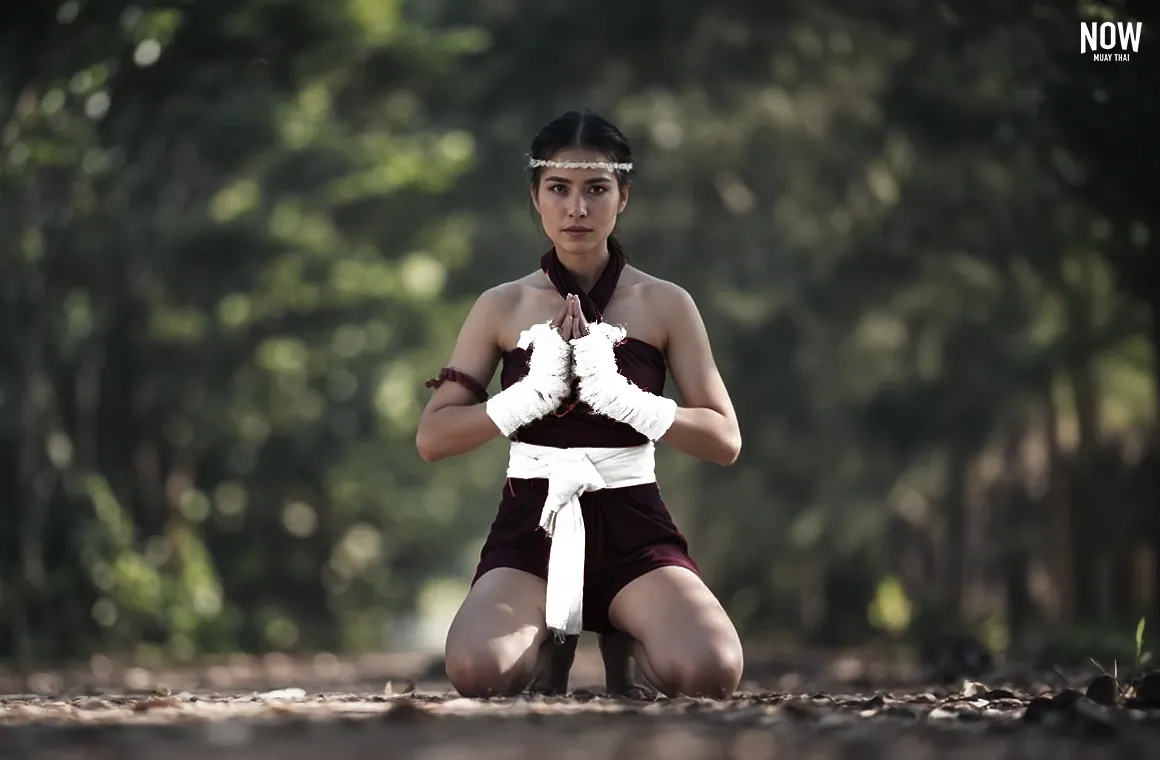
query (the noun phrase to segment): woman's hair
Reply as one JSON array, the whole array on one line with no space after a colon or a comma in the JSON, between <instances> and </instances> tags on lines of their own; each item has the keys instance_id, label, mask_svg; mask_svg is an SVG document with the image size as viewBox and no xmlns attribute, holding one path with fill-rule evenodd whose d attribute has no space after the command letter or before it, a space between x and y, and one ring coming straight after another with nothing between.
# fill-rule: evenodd
<instances>
[{"instance_id":1,"label":"woman's hair","mask_svg":"<svg viewBox=\"0 0 1160 760\"><path fill-rule=\"evenodd\" d=\"M529 154L531 160L550 160L562 150L570 148L582 148L601 153L610 163L633 164L631 145L623 133L613 123L597 113L586 109L566 112L543 127L531 143ZM629 169L618 169L614 171L619 187L623 190L629 183ZM543 170L543 166L531 166L530 171L530 184L537 188ZM622 246L610 235L609 240L610 249L623 251Z\"/></svg>"}]
</instances>

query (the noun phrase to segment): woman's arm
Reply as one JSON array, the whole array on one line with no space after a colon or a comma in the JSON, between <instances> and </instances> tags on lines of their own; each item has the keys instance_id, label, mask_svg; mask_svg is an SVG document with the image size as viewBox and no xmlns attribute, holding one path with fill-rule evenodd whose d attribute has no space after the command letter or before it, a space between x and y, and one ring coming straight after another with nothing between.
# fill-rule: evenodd
<instances>
[{"instance_id":1,"label":"woman's arm","mask_svg":"<svg viewBox=\"0 0 1160 760\"><path fill-rule=\"evenodd\" d=\"M422 458L428 463L470 452L501 434L498 427L487 414L486 408L470 390L453 381L446 381L435 390L421 416L416 436L416 446ZM469 375L486 388L493 376L500 357L497 327L510 304L506 286L498 286L482 293L471 309L461 329L448 366Z\"/></svg>"},{"instance_id":2,"label":"woman's arm","mask_svg":"<svg viewBox=\"0 0 1160 760\"><path fill-rule=\"evenodd\" d=\"M666 358L683 406L678 407L672 424L661 440L691 456L725 466L731 466L739 456L742 443L736 413L713 356L709 337L698 308L689 293L678 286L666 283L655 308L664 317L667 327Z\"/></svg>"}]
</instances>

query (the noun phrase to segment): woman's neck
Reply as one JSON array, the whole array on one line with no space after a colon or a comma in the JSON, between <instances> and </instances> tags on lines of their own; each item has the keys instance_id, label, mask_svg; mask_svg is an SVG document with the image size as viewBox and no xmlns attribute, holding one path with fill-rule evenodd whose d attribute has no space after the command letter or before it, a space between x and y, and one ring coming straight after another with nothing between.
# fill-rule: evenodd
<instances>
[{"instance_id":1,"label":"woman's neck","mask_svg":"<svg viewBox=\"0 0 1160 760\"><path fill-rule=\"evenodd\" d=\"M579 254L564 253L557 249L557 255L562 265L573 277L585 292L591 291L610 260L610 253L605 245L599 249Z\"/></svg>"}]
</instances>

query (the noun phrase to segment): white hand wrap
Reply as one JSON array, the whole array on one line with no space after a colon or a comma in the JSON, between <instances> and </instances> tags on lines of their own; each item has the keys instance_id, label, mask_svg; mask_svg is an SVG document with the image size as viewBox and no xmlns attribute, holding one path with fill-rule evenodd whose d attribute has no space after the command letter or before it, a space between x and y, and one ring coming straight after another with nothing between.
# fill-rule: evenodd
<instances>
[{"instance_id":1,"label":"white hand wrap","mask_svg":"<svg viewBox=\"0 0 1160 760\"><path fill-rule=\"evenodd\" d=\"M625 338L624 328L598 322L589 326L589 335L571 340L573 352L573 369L579 380L579 398L596 412L629 425L653 442L659 439L668 431L675 418L677 403L667 397L655 395L636 386L618 372L613 346Z\"/></svg>"},{"instance_id":2,"label":"white hand wrap","mask_svg":"<svg viewBox=\"0 0 1160 760\"><path fill-rule=\"evenodd\" d=\"M485 411L506 438L519 428L556 410L571 390L571 349L549 322L535 325L521 333L517 347L524 349L532 348L527 376L488 400Z\"/></svg>"}]
</instances>

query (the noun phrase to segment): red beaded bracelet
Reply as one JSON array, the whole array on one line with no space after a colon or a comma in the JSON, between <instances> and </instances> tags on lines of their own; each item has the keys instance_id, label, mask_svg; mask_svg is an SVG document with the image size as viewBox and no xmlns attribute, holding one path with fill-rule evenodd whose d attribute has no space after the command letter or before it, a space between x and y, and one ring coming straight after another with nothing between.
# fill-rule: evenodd
<instances>
[{"instance_id":1,"label":"red beaded bracelet","mask_svg":"<svg viewBox=\"0 0 1160 760\"><path fill-rule=\"evenodd\" d=\"M448 380L458 383L474 394L481 403L487 402L489 396L485 387L474 378L459 370L449 367L443 367L437 377L426 382L424 387L436 389Z\"/></svg>"}]
</instances>

